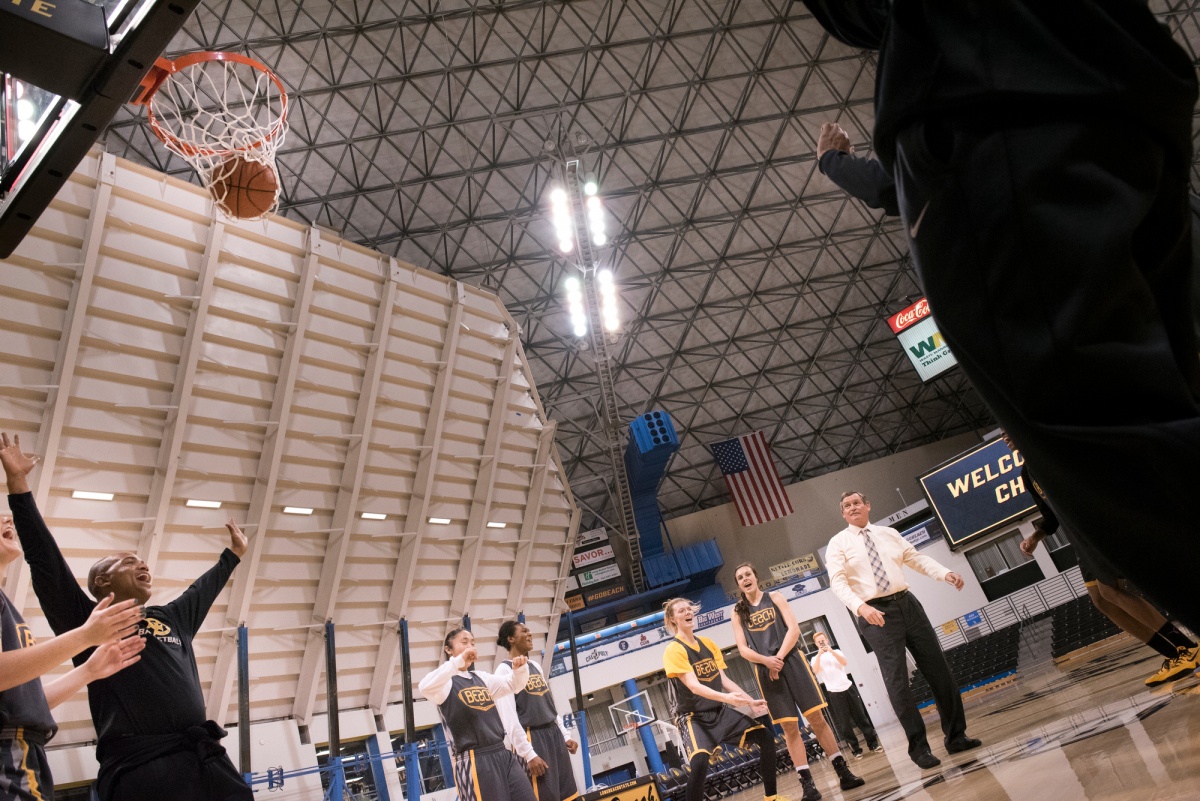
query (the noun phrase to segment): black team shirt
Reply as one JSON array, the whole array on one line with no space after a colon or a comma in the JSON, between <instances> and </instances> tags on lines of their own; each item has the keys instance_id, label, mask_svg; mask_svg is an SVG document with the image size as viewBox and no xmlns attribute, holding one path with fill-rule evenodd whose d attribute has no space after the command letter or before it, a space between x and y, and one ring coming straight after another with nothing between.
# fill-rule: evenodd
<instances>
[{"instance_id":1,"label":"black team shirt","mask_svg":"<svg viewBox=\"0 0 1200 801\"><path fill-rule=\"evenodd\" d=\"M57 727L51 715L40 677L0 693L0 729L24 728L40 732L47 739L53 737ZM0 640L6 653L34 645L34 638L19 612L15 609L5 594L0 590Z\"/></svg>"},{"instance_id":2,"label":"black team shirt","mask_svg":"<svg viewBox=\"0 0 1200 801\"><path fill-rule=\"evenodd\" d=\"M100 742L125 735L177 734L206 721L205 706L192 645L192 641L215 599L240 561L232 551L225 549L215 566L198 578L178 599L161 606L145 606L146 617L138 631L147 642L140 661L108 678L88 684L90 709ZM52 630L58 635L83 624L97 604L79 587L34 502L31 493L8 496L14 522L31 571L33 587ZM90 655L91 649L74 657L74 664L81 665Z\"/></svg>"}]
</instances>

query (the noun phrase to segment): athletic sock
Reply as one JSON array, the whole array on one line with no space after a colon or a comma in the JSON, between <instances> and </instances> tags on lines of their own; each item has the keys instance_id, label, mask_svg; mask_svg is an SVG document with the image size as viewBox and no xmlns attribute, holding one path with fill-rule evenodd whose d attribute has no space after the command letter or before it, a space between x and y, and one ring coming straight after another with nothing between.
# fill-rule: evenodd
<instances>
[{"instance_id":1,"label":"athletic sock","mask_svg":"<svg viewBox=\"0 0 1200 801\"><path fill-rule=\"evenodd\" d=\"M806 762L803 766L797 766L795 769L798 775L805 778L805 774L811 775L809 771L809 767Z\"/></svg>"},{"instance_id":2,"label":"athletic sock","mask_svg":"<svg viewBox=\"0 0 1200 801\"><path fill-rule=\"evenodd\" d=\"M1178 655L1179 648L1175 645L1164 635L1161 630L1152 634L1147 644L1168 660L1175 659Z\"/></svg>"},{"instance_id":3,"label":"athletic sock","mask_svg":"<svg viewBox=\"0 0 1200 801\"><path fill-rule=\"evenodd\" d=\"M831 761L842 755L840 749L827 755Z\"/></svg>"},{"instance_id":4,"label":"athletic sock","mask_svg":"<svg viewBox=\"0 0 1200 801\"><path fill-rule=\"evenodd\" d=\"M1168 621L1158 630L1157 634L1165 639L1169 642L1177 649L1182 648L1188 650L1196 648L1196 643L1191 640L1178 629L1172 622Z\"/></svg>"}]
</instances>

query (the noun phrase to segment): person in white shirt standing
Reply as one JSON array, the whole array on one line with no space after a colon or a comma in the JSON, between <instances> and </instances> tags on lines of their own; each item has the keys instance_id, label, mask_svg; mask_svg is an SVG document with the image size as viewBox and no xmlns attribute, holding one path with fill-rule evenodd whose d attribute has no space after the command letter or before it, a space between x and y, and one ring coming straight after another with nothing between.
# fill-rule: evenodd
<instances>
[{"instance_id":1,"label":"person in white shirt standing","mask_svg":"<svg viewBox=\"0 0 1200 801\"><path fill-rule=\"evenodd\" d=\"M498 699L497 704L505 729L509 747L525 761L538 801L572 801L579 796L570 756L580 748L563 726L547 681L536 662L528 659L533 647L533 634L526 624L510 619L501 625L497 640L502 652L507 651L509 658L499 665L495 674L502 682L511 680L513 660L526 657L529 676L526 685L513 695Z\"/></svg>"},{"instance_id":2,"label":"person in white shirt standing","mask_svg":"<svg viewBox=\"0 0 1200 801\"><path fill-rule=\"evenodd\" d=\"M849 746L854 757L862 758L862 751L854 731L854 725L858 726L866 741L867 748L875 753L883 750L871 720L856 691L847 669L847 659L841 651L831 647L828 637L822 632L817 632L812 638L819 651L810 661L814 674L825 687L825 695L836 727Z\"/></svg>"},{"instance_id":3,"label":"person in white shirt standing","mask_svg":"<svg viewBox=\"0 0 1200 801\"><path fill-rule=\"evenodd\" d=\"M960 591L964 585L962 577L920 553L892 528L870 524L870 504L860 491L843 492L840 505L842 515L849 525L831 539L826 552L826 564L833 593L855 614L857 627L876 654L892 706L907 735L909 756L922 770L937 767L941 761L931 753L923 721L910 687L905 653L908 649L932 690L941 720L946 750L952 754L981 746L981 741L967 736L965 714L958 686L922 605L910 591L903 571L904 565L937 581L946 581Z\"/></svg>"}]
</instances>

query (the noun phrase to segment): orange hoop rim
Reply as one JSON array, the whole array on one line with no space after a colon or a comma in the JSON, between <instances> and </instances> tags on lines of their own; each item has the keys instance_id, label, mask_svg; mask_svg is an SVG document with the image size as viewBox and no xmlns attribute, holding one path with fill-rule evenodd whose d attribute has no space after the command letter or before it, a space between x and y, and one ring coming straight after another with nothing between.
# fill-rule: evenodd
<instances>
[{"instance_id":1,"label":"orange hoop rim","mask_svg":"<svg viewBox=\"0 0 1200 801\"><path fill-rule=\"evenodd\" d=\"M286 89L277 74L260 61L238 53L223 51L201 51L182 56L174 61L159 57L141 84L142 91L133 99L132 104L146 106L149 124L153 132L166 144L187 156L207 156L230 155L247 152L258 148L281 134L286 126L288 107L288 97ZM251 144L231 149L218 149L206 148L180 139L163 127L154 112L150 101L170 76L196 65L207 62L231 62L251 67L267 75L278 89L281 108L277 119L262 138Z\"/></svg>"}]
</instances>

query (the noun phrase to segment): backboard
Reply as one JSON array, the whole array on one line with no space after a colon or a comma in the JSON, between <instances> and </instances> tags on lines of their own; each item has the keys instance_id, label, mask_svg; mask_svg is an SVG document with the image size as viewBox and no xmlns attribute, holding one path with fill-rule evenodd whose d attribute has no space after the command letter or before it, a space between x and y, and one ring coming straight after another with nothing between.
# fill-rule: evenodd
<instances>
[{"instance_id":1,"label":"backboard","mask_svg":"<svg viewBox=\"0 0 1200 801\"><path fill-rule=\"evenodd\" d=\"M59 89L72 95L58 94L37 84L32 76L47 74L45 70L29 66L39 59L30 57L31 52L54 64L64 37L77 35L77 31L54 30L54 15L30 29L15 48L8 42L0 56L0 258L8 258L91 147L138 88L138 84L196 8L201 0L86 0L64 0L54 7L61 11L68 5L101 7L105 30L98 33L99 39L107 42L107 54L102 52L98 68L84 76L75 89ZM33 5L0 4L0 26L26 25L29 18L17 19L17 11L28 11ZM3 71L6 67L22 72L10 74Z\"/></svg>"}]
</instances>

